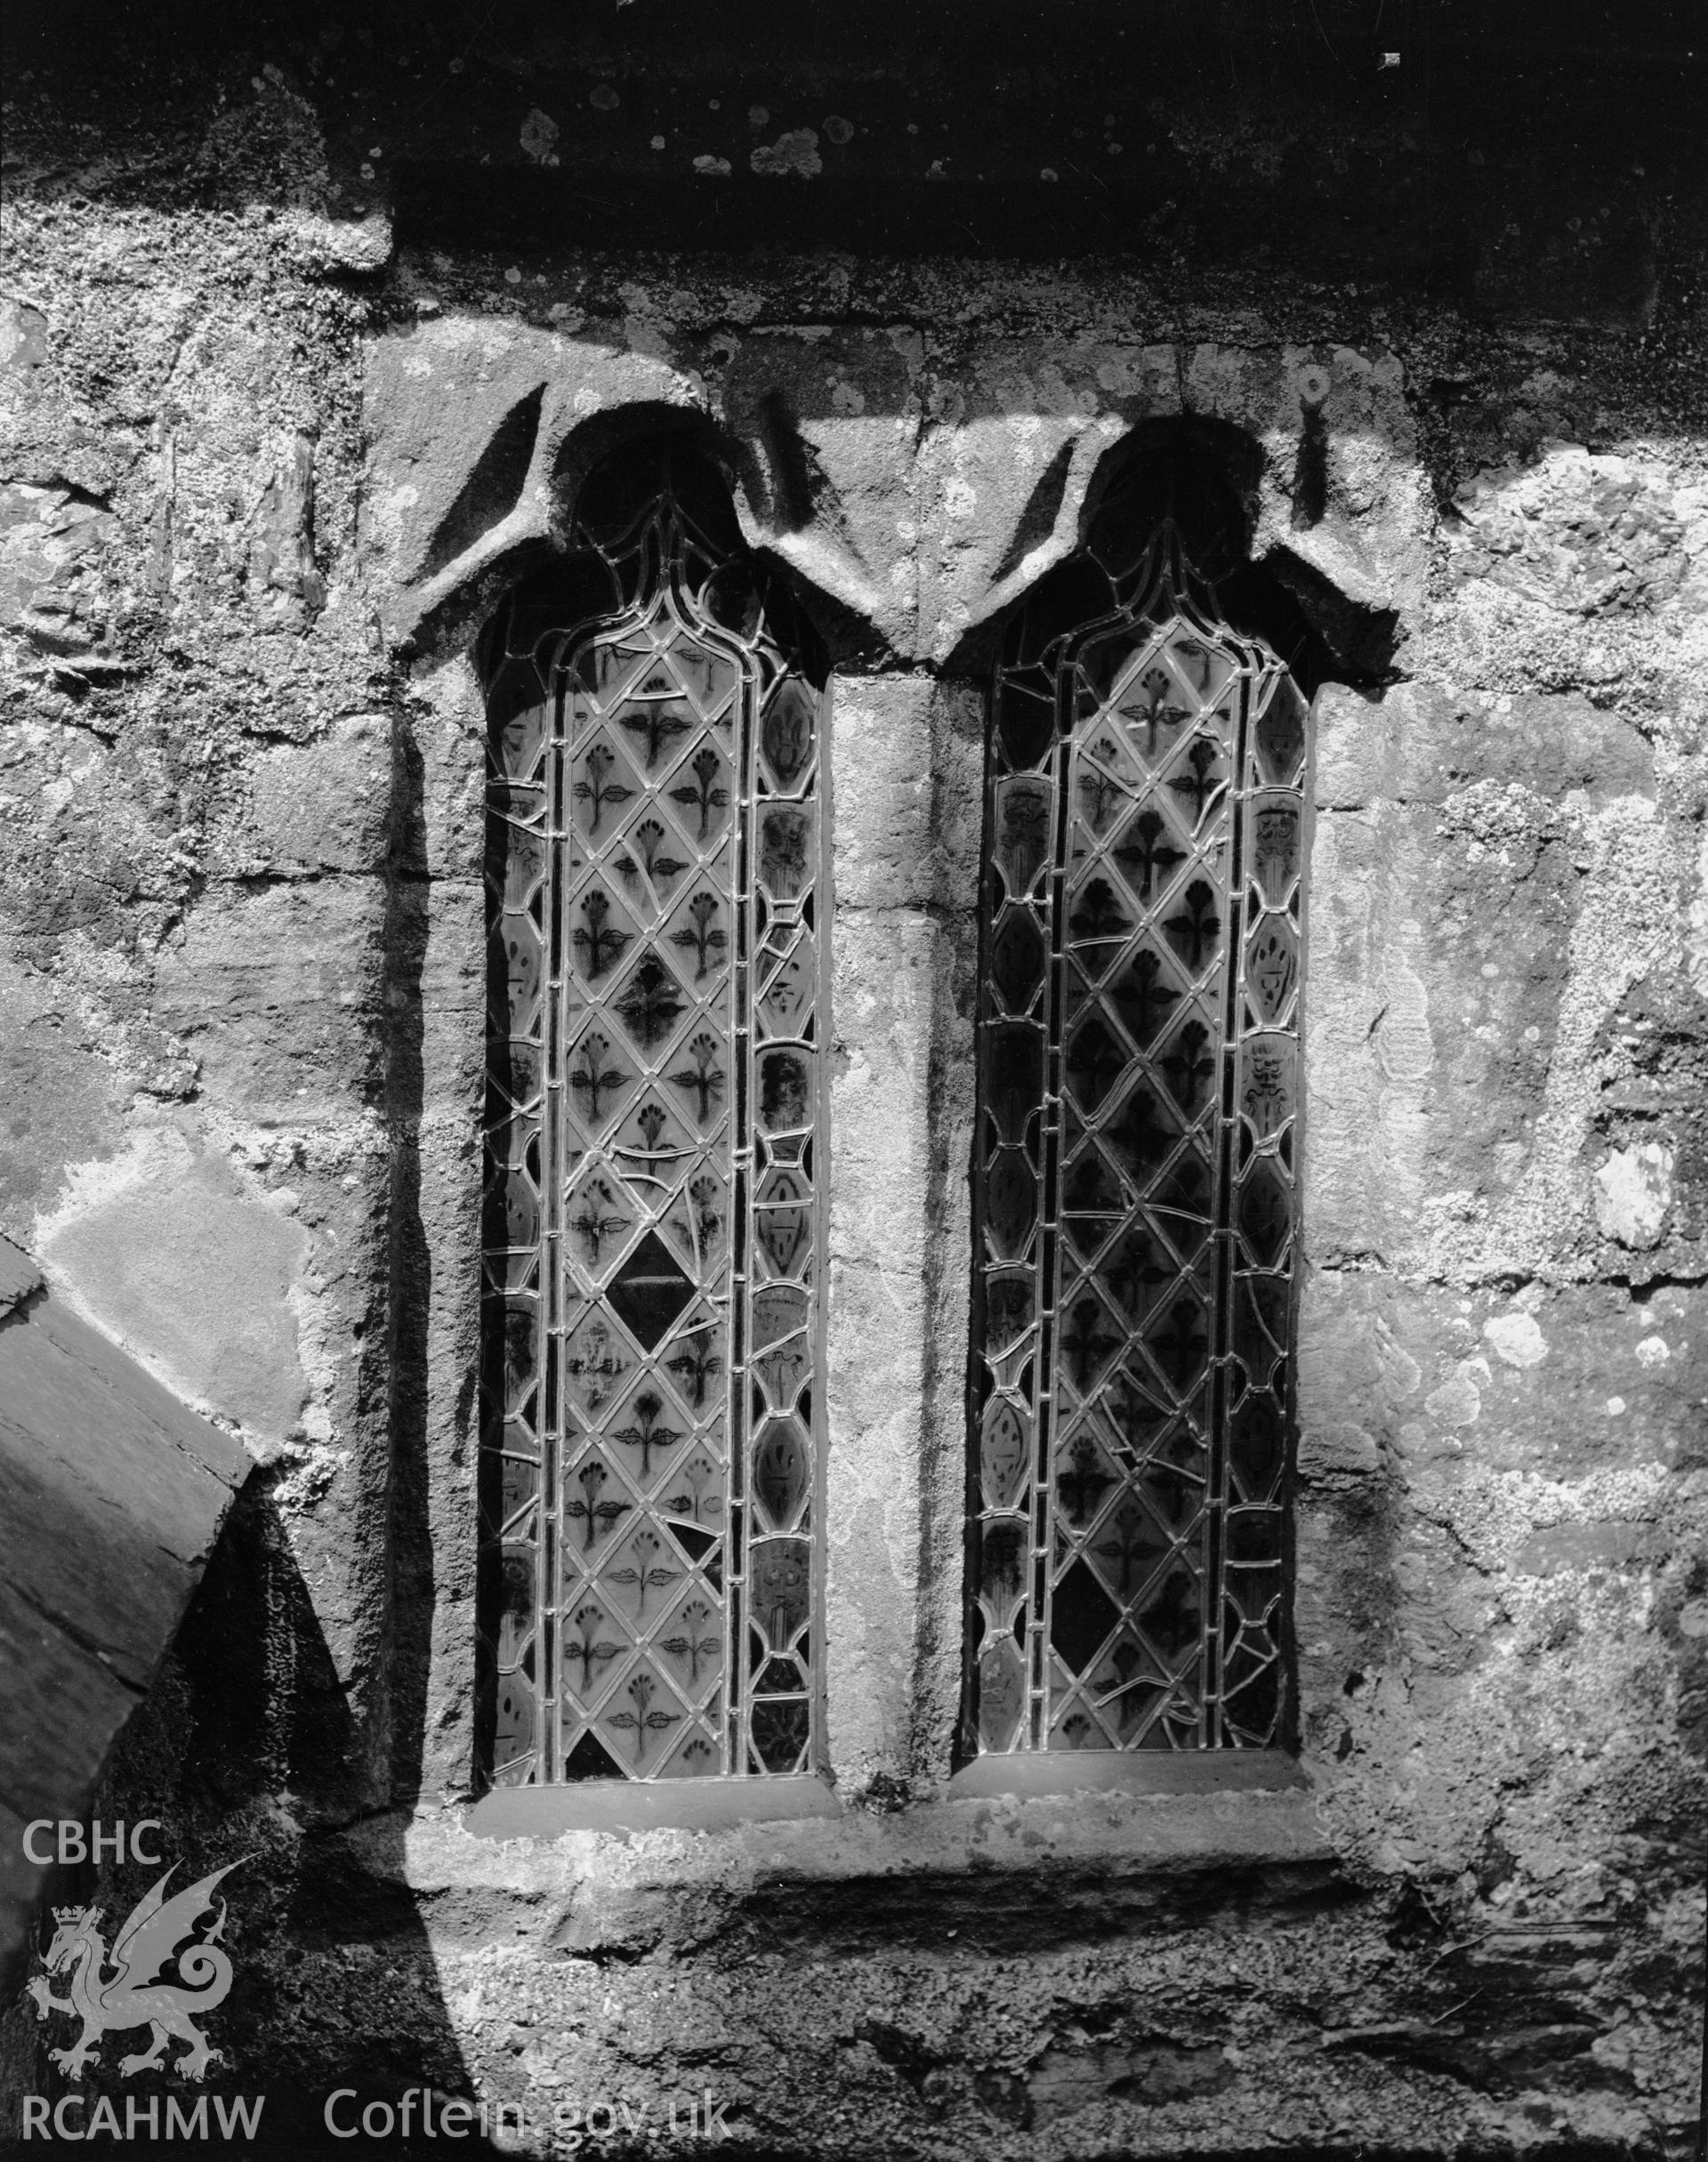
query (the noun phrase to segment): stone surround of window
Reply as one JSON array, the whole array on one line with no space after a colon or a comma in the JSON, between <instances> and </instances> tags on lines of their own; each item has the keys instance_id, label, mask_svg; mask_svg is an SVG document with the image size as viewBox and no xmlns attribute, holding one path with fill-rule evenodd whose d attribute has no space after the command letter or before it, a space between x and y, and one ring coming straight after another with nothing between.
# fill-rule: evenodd
<instances>
[{"instance_id":1,"label":"stone surround of window","mask_svg":"<svg viewBox=\"0 0 1708 2162\"><path fill-rule=\"evenodd\" d=\"M785 519L761 447L749 454L734 420L723 435L690 421L723 462L745 536L786 568L832 651L823 714L834 934L829 961L826 1101L829 1170L825 1373L824 1755L819 1776L758 1806L820 1814L865 1795L965 1795L1108 1789L1107 1769L955 1770L963 1671L963 1525L971 1230L966 1180L972 1148L979 860L988 675L998 620L1076 543L1082 504L1111 433L1074 446L1076 474L1048 553L1000 577L1001 563L955 567L979 585L986 630L966 610L959 630L929 628L923 612L949 606L925 582L892 600L861 584L821 530ZM440 891L423 965L423 1069L433 1083L421 1139L422 1217L434 1261L425 1332L434 1568L447 1592L434 1612L434 1698L447 1708L429 1747L441 1788L466 1793L476 1698L471 1602L475 1539L466 1375L474 1358L473 1319L452 1292L478 1275L480 1206L467 1143L481 1057L479 754L487 725L471 641L507 586L552 544L531 504L566 500L622 431L576 418L573 401L608 400L635 438L672 420L648 394L658 364L591 354L575 382L547 383L540 432L516 505L457 561L400 581L414 644L414 848ZM800 344L754 336L734 359L725 396L736 417L745 372L866 367L873 395L898 396L885 371L917 365L904 342L841 331ZM588 1785L577 1799L528 1800L538 1836L621 1821L622 1808ZM648 1800L643 1821L710 1825L745 1805L685 1779L673 1801ZM1301 1772L1285 1751L1257 1750L1223 1785L1295 1791ZM519 1836L516 1797L476 1801L471 1826ZM1226 428L1258 431L1250 387L1236 380L1221 397ZM463 380L467 353L431 335L435 385ZM1177 1788L1184 1775L1132 1763L1116 1783ZM550 358L518 339L510 397ZM1169 391L1159 366L1148 425L1166 424ZM1301 1347L1301 1387L1311 1385L1309 1328ZM423 504L414 527L431 537L436 516Z\"/></svg>"}]
</instances>

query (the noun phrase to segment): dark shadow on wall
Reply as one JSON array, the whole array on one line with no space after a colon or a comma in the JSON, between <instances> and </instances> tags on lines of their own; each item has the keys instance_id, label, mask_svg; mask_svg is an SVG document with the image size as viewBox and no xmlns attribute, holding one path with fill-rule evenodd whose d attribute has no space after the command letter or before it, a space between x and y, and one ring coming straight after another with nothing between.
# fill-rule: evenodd
<instances>
[{"instance_id":1,"label":"dark shadow on wall","mask_svg":"<svg viewBox=\"0 0 1708 2162\"><path fill-rule=\"evenodd\" d=\"M379 1400L370 1426L385 1467L358 1545L383 1567L383 1608L350 1681L340 1679L295 1554L278 1472L253 1477L234 1507L173 1647L117 1746L93 1814L104 1826L157 1819L159 1863L110 1859L60 1871L45 1904L36 1950L52 1940L53 1905L98 1906L108 1946L170 1863L168 1895L230 1866L199 1924L203 1937L223 1900L222 1942L233 1966L230 1995L199 2023L219 2053L200 2085L171 2072L185 2045L169 2042L162 2068L120 2076L120 2060L149 2046L146 2027L111 2030L77 2083L51 2061L78 2032L62 2013L39 2024L27 1999L0 2017L0 2154L11 2154L20 2096L83 2096L80 2124L109 2096L122 2127L132 2104L146 2128L150 2101L189 2113L205 2098L210 2138L219 2142L220 2103L264 2096L257 2139L237 2138L226 2151L298 2158L352 2152L325 2122L327 2096L343 2088L342 2126L371 2103L381 2128L412 2088L445 2099L474 2099L473 2086L439 1989L437 1964L404 1869L405 1813L420 1789L436 1589L427 1477L427 1336L431 1269L422 1218L419 1130L423 1098L423 975L430 910L420 751L402 722L395 738L384 925L384 1052L375 1078L391 1142L385 1326L370 1333L362 1381ZM359 2137L362 2154L495 2154L476 2123L469 2136L430 2141ZM145 2135L124 2151L154 2151Z\"/></svg>"},{"instance_id":2,"label":"dark shadow on wall","mask_svg":"<svg viewBox=\"0 0 1708 2162\"><path fill-rule=\"evenodd\" d=\"M1234 630L1258 636L1281 658L1308 698L1327 680L1370 690L1395 679L1399 624L1397 610L1368 608L1349 599L1289 549L1271 546L1260 559L1251 554L1266 454L1253 437L1236 424L1201 414L1140 420L1104 455L1087 488L1079 520L1080 550L1046 573L1012 607L972 628L956 648L945 673L987 681L1017 609L1065 628L1094 617L1108 604L1107 588L1084 558L1088 546L1106 553L1110 535L1147 537L1165 520L1174 523L1191 567L1214 586L1219 609ZM1309 472L1295 485L1312 487Z\"/></svg>"},{"instance_id":3,"label":"dark shadow on wall","mask_svg":"<svg viewBox=\"0 0 1708 2162\"><path fill-rule=\"evenodd\" d=\"M23 2000L4 2019L6 2084L50 2101L80 2093L85 2124L105 2095L122 2126L133 2104L145 2127L150 2101L190 2112L205 2097L210 2144L224 2152L271 2156L490 2154L499 2150L478 2134L444 2142L334 2138L325 2120L327 2096L347 2088L341 2123L372 2102L396 2110L410 2088L472 2101L474 2089L445 2005L433 1953L403 1873L403 1816L362 1814L366 1744L326 1643L270 1480L254 1480L236 1505L189 1611L149 1693L121 1737L94 1811L101 1825L158 1819L158 1866L127 1860L60 1872L38 1936L43 1947L52 1935L52 1905L99 1905L108 1944L170 1863L173 1892L230 1865L210 1906L226 1903L221 1939L233 1970L229 1996L199 2022L218 2053L199 2085L170 2073L185 2045L172 2040L162 2069L120 2077L120 2059L149 2046L145 2029L109 2032L80 2082L70 2082L48 2054L73 2041L77 2029L61 2013L39 2025ZM264 2096L256 2139L220 2140L221 2103ZM17 2096L9 2094L0 2153L19 2121ZM147 2137L123 2142L124 2153L157 2151Z\"/></svg>"},{"instance_id":4,"label":"dark shadow on wall","mask_svg":"<svg viewBox=\"0 0 1708 2162\"><path fill-rule=\"evenodd\" d=\"M777 0L729 12L666 0L637 38L624 10L545 11L513 1L359 9L357 35L303 8L174 0L147 9L98 0L17 0L8 13L20 190L103 202L236 209L315 202L335 222L390 209L402 249L464 258L568 255L616 300L638 253L668 248L720 262L737 286L765 257L820 254L1050 262L1092 255L1137 264L1187 303L1207 272L1230 267L1269 286L1283 312L1331 286L1390 285L1452 306L1635 333L1690 290L1702 211L1696 111L1704 60L1696 7L1574 0L1547 9L1317 0L1307 11L1228 0L1133 9L1123 0L1043 9L1021 0L916 9L887 0L810 13ZM745 125L750 94L817 119L793 169ZM550 121L557 147L545 155L517 122L530 104ZM915 95L933 122L925 137L897 126L899 101ZM366 281L375 271L365 247L335 275ZM612 99L589 109L589 84L608 80ZM1086 124L1107 106L1104 141ZM668 165L651 144L678 139Z\"/></svg>"},{"instance_id":5,"label":"dark shadow on wall","mask_svg":"<svg viewBox=\"0 0 1708 2162\"><path fill-rule=\"evenodd\" d=\"M420 1129L425 1092L423 980L431 899L425 839L423 758L406 722L398 720L393 734L391 821L383 936L385 1040L383 1106L391 1152L386 1352L388 1461L384 1521L386 1601L383 1638L383 1714L375 1742L382 1788L399 1806L412 1803L420 1792L436 1594L436 1580L428 1478L428 1334L433 1264L422 1217Z\"/></svg>"},{"instance_id":6,"label":"dark shadow on wall","mask_svg":"<svg viewBox=\"0 0 1708 2162\"><path fill-rule=\"evenodd\" d=\"M1134 534L1147 534L1166 518L1175 522L1192 565L1215 585L1219 603L1233 628L1260 636L1282 660L1308 698L1327 680L1372 689L1391 678L1398 625L1396 611L1362 608L1288 551L1272 549L1255 561L1251 553L1266 454L1252 436L1231 422L1190 415L1141 422L1108 454L1088 492L1081 528L1089 540L1099 528L1116 526ZM1309 460L1294 479L1295 495L1307 498L1307 511L1320 517Z\"/></svg>"},{"instance_id":7,"label":"dark shadow on wall","mask_svg":"<svg viewBox=\"0 0 1708 2162\"><path fill-rule=\"evenodd\" d=\"M538 384L508 409L431 537L421 573L429 577L446 568L515 508L528 474L540 424L544 388Z\"/></svg>"}]
</instances>

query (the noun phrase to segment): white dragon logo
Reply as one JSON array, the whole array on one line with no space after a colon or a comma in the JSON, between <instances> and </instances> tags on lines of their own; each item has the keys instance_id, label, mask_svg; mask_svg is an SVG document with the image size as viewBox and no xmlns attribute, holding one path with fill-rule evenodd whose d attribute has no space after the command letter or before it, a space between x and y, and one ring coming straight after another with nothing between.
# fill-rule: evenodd
<instances>
[{"instance_id":1,"label":"white dragon logo","mask_svg":"<svg viewBox=\"0 0 1708 2162\"><path fill-rule=\"evenodd\" d=\"M208 2045L189 2014L209 2013L226 1998L234 1978L230 1959L219 1946L226 1922L226 1902L219 1898L219 1917L205 1937L187 1942L204 1912L215 1904L213 1887L240 1863L233 1862L167 1899L165 1891L178 1865L173 1864L138 1903L116 1936L109 1956L100 1931L104 1911L96 1908L54 1908L56 1932L43 1961L49 1975L72 1968L68 1996L53 1997L44 1976L36 1975L28 1986L41 2021L55 2010L82 2016L83 2030L73 2046L50 2051L51 2061L71 2080L80 2079L104 2032L150 2027L150 2047L120 2061L121 2077L160 2068L169 2036L191 2045L173 2069L198 2082L220 2053ZM185 1987L157 1979L174 1956ZM101 1970L109 1964L117 1971L103 1981Z\"/></svg>"}]
</instances>

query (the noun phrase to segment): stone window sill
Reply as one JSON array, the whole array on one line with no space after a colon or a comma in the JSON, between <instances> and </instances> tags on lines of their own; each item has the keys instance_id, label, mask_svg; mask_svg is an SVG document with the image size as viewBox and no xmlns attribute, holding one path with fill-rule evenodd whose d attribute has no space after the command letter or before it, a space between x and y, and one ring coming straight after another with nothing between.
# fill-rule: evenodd
<instances>
[{"instance_id":1,"label":"stone window sill","mask_svg":"<svg viewBox=\"0 0 1708 2162\"><path fill-rule=\"evenodd\" d=\"M569 1956L633 1957L728 1937L764 1948L904 1945L950 1954L1017 1950L1205 1919L1227 1908L1299 1911L1340 1897L1338 1859L1317 1820L1314 1795L1295 1765L1280 1758L1291 1783L1258 1788L1136 1792L1107 1787L1059 1793L978 1794L952 1787L941 1798L885 1812L846 1804L818 1781L790 1781L773 1806L793 1813L759 1819L732 1795L719 1821L665 1822L701 1797L657 1803L658 1821L636 1823L632 1789L613 1794L608 1821L571 1819L559 1791L512 1794L502 1812L487 1802L378 1821L348 1835L375 1874L399 1877L443 1915L509 1903L517 1935Z\"/></svg>"},{"instance_id":2,"label":"stone window sill","mask_svg":"<svg viewBox=\"0 0 1708 2162\"><path fill-rule=\"evenodd\" d=\"M842 1816L843 1811L832 1787L816 1777L741 1780L690 1778L622 1785L592 1784L492 1790L466 1812L465 1827L479 1838L552 1840L571 1832L625 1835L664 1829L711 1832L748 1823Z\"/></svg>"},{"instance_id":3,"label":"stone window sill","mask_svg":"<svg viewBox=\"0 0 1708 2162\"><path fill-rule=\"evenodd\" d=\"M951 1778L948 1790L951 1799L1064 1796L1074 1794L1168 1795L1281 1792L1309 1787L1306 1778L1295 1759L1277 1750L1245 1752L1035 1754L980 1756Z\"/></svg>"},{"instance_id":4,"label":"stone window sill","mask_svg":"<svg viewBox=\"0 0 1708 2162\"><path fill-rule=\"evenodd\" d=\"M625 1836L661 1830L712 1833L751 1824L871 1815L849 1810L826 1780L810 1777L737 1781L697 1778L619 1786L595 1784L493 1790L466 1811L464 1825L477 1837L498 1840L553 1840L576 1832ZM1296 1761L1278 1750L1244 1753L982 1756L951 1778L946 1803L996 1800L1065 1800L1076 1796L1175 1797L1293 1792L1309 1786ZM941 1802L920 1805L928 1811L943 1809Z\"/></svg>"}]
</instances>

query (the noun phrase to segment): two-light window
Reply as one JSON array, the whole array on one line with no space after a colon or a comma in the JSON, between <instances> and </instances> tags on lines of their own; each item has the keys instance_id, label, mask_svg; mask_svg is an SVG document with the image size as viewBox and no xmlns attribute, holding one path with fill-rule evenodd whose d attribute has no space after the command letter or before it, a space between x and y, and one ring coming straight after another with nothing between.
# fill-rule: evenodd
<instances>
[{"instance_id":1,"label":"two-light window","mask_svg":"<svg viewBox=\"0 0 1708 2162\"><path fill-rule=\"evenodd\" d=\"M680 441L609 462L584 487L567 558L515 590L487 632L489 988L481 1513L485 1764L494 1785L797 1774L823 1768L824 1101L827 924L825 658L779 577L745 551L716 474ZM1285 1473L1291 1417L1307 707L1273 654L1222 623L1167 520L1136 538L1119 521L1013 618L991 700L982 866L963 1754L1271 1747L1286 1732Z\"/></svg>"}]
</instances>

